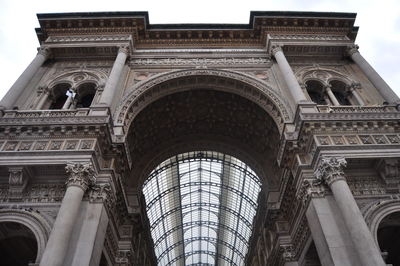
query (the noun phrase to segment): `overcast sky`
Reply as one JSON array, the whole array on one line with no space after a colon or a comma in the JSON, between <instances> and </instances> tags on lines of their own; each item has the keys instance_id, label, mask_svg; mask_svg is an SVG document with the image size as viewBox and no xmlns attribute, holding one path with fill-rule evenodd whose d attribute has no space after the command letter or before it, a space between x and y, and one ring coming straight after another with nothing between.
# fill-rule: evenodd
<instances>
[{"instance_id":1,"label":"overcast sky","mask_svg":"<svg viewBox=\"0 0 400 266\"><path fill-rule=\"evenodd\" d=\"M250 11L318 11L341 12L357 12L356 26L361 26L355 43L359 44L361 53L395 91L400 95L400 0L337 0L333 1L317 0L302 1L290 0L243 0L239 1L231 0L210 0L190 1L166 0L162 1L144 0L139 0L124 1L120 0L104 1L69 0L0 0L0 68L2 80L0 88L0 99L36 55L36 49L39 45L34 29L39 26L36 15L38 13L100 11L149 11L150 24L174 23L249 23Z\"/></svg>"}]
</instances>

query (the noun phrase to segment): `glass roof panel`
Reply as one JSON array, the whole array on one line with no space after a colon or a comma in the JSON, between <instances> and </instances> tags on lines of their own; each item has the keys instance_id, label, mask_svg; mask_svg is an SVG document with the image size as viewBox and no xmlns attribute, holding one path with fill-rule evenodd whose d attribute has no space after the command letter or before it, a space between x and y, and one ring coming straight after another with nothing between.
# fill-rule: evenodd
<instances>
[{"instance_id":1,"label":"glass roof panel","mask_svg":"<svg viewBox=\"0 0 400 266\"><path fill-rule=\"evenodd\" d=\"M220 153L208 151L199 151L180 154L165 161L155 168L149 176L143 187L143 193L145 197L147 214L149 219L151 233L154 243L158 265L215 265L217 261L219 265L244 265L257 207L257 199L261 188L261 184L257 176L246 164L235 158Z\"/></svg>"}]
</instances>

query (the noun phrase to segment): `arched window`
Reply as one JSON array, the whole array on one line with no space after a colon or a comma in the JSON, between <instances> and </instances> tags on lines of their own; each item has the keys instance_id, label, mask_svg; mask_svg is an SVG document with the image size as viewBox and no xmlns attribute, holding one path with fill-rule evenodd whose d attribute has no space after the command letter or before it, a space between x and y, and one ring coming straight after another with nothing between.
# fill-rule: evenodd
<instances>
[{"instance_id":1,"label":"arched window","mask_svg":"<svg viewBox=\"0 0 400 266\"><path fill-rule=\"evenodd\" d=\"M67 95L67 91L70 89L71 85L67 83L59 83L61 84L57 84L52 90L52 99L53 99L50 105L49 109L62 109L68 97Z\"/></svg>"},{"instance_id":2,"label":"arched window","mask_svg":"<svg viewBox=\"0 0 400 266\"><path fill-rule=\"evenodd\" d=\"M96 84L92 83L85 83L81 85L80 85L77 90L76 101L76 108L86 108L90 107L96 93Z\"/></svg>"},{"instance_id":3,"label":"arched window","mask_svg":"<svg viewBox=\"0 0 400 266\"><path fill-rule=\"evenodd\" d=\"M326 105L327 103L326 101L323 92L324 94L323 84L320 82L314 80L310 80L306 82L306 86L307 92L313 102L320 105Z\"/></svg>"},{"instance_id":4,"label":"arched window","mask_svg":"<svg viewBox=\"0 0 400 266\"><path fill-rule=\"evenodd\" d=\"M350 101L349 94L347 91L347 85L343 82L336 80L334 80L330 82L331 88L332 91L337 100L340 104L341 105L352 105L352 103Z\"/></svg>"}]
</instances>

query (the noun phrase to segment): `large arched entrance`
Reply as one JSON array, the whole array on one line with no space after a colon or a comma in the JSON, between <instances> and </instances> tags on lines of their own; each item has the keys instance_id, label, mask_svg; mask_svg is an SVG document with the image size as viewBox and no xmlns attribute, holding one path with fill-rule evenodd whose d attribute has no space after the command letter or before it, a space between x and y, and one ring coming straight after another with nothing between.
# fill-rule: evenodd
<instances>
[{"instance_id":1,"label":"large arched entrance","mask_svg":"<svg viewBox=\"0 0 400 266\"><path fill-rule=\"evenodd\" d=\"M400 243L400 212L393 212L383 218L379 225L377 233L377 237L379 246L384 257L386 263L395 266L400 266L400 255L399 251Z\"/></svg>"},{"instance_id":2,"label":"large arched entrance","mask_svg":"<svg viewBox=\"0 0 400 266\"><path fill-rule=\"evenodd\" d=\"M31 230L27 227L22 224L14 222L0 222L0 251L1 265L8 266L25 266L36 261L38 250L38 245L35 236Z\"/></svg>"},{"instance_id":3,"label":"large arched entrance","mask_svg":"<svg viewBox=\"0 0 400 266\"><path fill-rule=\"evenodd\" d=\"M209 83L190 88L190 82L170 82L179 86L185 84L182 88L161 97L157 96L132 117L125 137L132 163L132 170L127 183L127 190L144 194L142 210L147 210L147 216L155 250L159 265L243 265L246 261L246 255L251 246L251 239L257 219L259 192L263 195L263 200L271 189L277 189L282 172L276 161L283 125L277 124L278 108L258 102L229 91L226 87L221 91L221 84L228 85L230 80L220 82L214 79L218 84ZM265 102L273 103L267 98Z\"/></svg>"}]
</instances>

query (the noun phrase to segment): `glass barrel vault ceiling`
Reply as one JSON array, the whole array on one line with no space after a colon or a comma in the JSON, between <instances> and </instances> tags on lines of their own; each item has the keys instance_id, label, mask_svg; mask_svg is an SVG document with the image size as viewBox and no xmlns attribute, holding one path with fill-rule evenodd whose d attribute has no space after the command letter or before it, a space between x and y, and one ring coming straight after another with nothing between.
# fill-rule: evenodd
<instances>
[{"instance_id":1,"label":"glass barrel vault ceiling","mask_svg":"<svg viewBox=\"0 0 400 266\"><path fill-rule=\"evenodd\" d=\"M144 184L143 188L146 204L146 209L150 224L150 228L159 265L244 265L252 229L253 220L256 213L258 195L261 189L261 183L253 171L245 164L236 158L216 152L197 151L177 155L165 161L154 169Z\"/></svg>"}]
</instances>

